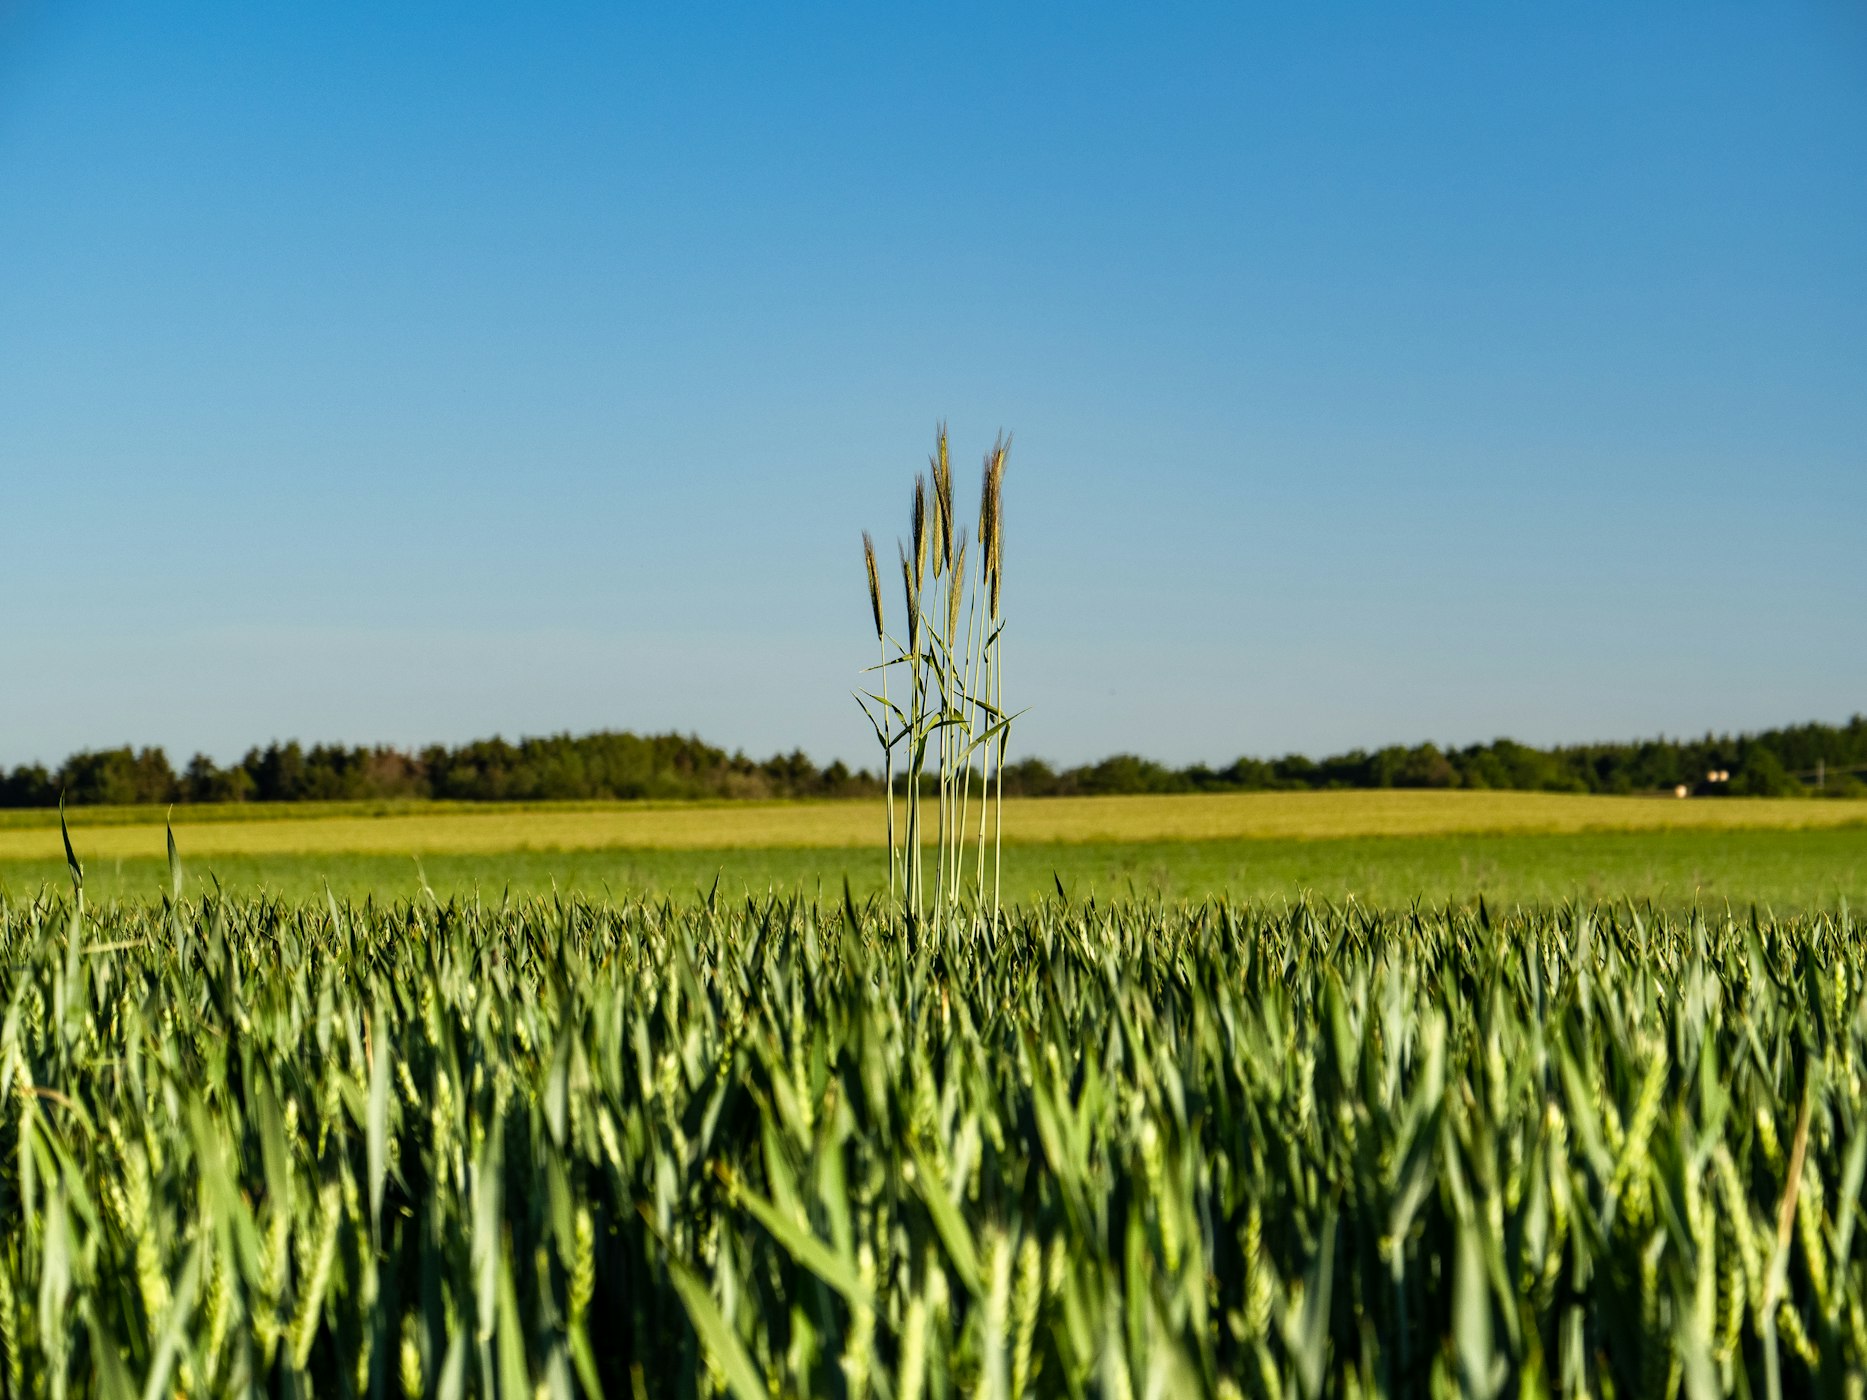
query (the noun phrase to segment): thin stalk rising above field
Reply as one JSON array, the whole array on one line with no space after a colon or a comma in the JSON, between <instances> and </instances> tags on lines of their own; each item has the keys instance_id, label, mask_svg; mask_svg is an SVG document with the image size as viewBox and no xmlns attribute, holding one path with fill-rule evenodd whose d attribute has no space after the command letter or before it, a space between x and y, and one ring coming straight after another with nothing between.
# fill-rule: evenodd
<instances>
[{"instance_id":1,"label":"thin stalk rising above field","mask_svg":"<svg viewBox=\"0 0 1867 1400\"><path fill-rule=\"evenodd\" d=\"M1003 774L1010 722L1002 702L1002 481L1010 440L1001 435L985 458L976 549L958 526L947 434L941 425L927 474L916 477L911 514L911 544L899 547L906 611L905 637L892 637L886 629L872 539L864 532L865 568L881 657L879 691L857 694L884 752L891 904L896 897L895 872L900 869L902 911L915 926L931 913L937 922L958 923L970 883L972 911L982 921L987 904L987 810L992 827L990 921L997 927L1002 845ZM922 790L931 748L935 772L935 867L930 891L924 865L925 825ZM896 746L905 746L905 836L898 856L893 796ZM971 872L966 857L975 755L979 755L979 814ZM895 666L906 669L907 697L899 703L888 698L887 672Z\"/></svg>"}]
</instances>

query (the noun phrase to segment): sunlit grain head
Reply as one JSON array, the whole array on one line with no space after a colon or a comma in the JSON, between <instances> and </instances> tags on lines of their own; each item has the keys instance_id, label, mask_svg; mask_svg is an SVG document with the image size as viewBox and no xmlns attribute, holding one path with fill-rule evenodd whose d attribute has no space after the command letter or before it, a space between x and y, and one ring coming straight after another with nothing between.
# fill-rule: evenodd
<instances>
[{"instance_id":1,"label":"sunlit grain head","mask_svg":"<svg viewBox=\"0 0 1867 1400\"><path fill-rule=\"evenodd\" d=\"M992 528L990 541L984 543L989 596L990 615L994 620L999 616L1001 587L1004 525L1002 487L1011 439L1008 435L1001 434L987 460L985 495L989 501L989 509Z\"/></svg>"},{"instance_id":2,"label":"sunlit grain head","mask_svg":"<svg viewBox=\"0 0 1867 1400\"><path fill-rule=\"evenodd\" d=\"M878 570L872 536L866 529L862 534L864 556L867 580L875 628L879 640L884 634L884 619Z\"/></svg>"},{"instance_id":3,"label":"sunlit grain head","mask_svg":"<svg viewBox=\"0 0 1867 1400\"><path fill-rule=\"evenodd\" d=\"M934 576L938 578L953 565L955 521L954 517L953 484L946 429L943 423L939 428L935 452L930 460L934 500L936 553L934 560Z\"/></svg>"},{"instance_id":4,"label":"sunlit grain head","mask_svg":"<svg viewBox=\"0 0 1867 1400\"><path fill-rule=\"evenodd\" d=\"M926 511L927 507L927 485L925 476L917 475L915 483L911 516L911 529L913 549L913 568L914 590L917 596L920 580L925 577L928 539Z\"/></svg>"},{"instance_id":5,"label":"sunlit grain head","mask_svg":"<svg viewBox=\"0 0 1867 1400\"><path fill-rule=\"evenodd\" d=\"M988 570L991 564L993 541L996 529L995 503L993 497L993 455L988 453L985 459L982 476L977 536L980 548L980 556Z\"/></svg>"},{"instance_id":6,"label":"sunlit grain head","mask_svg":"<svg viewBox=\"0 0 1867 1400\"><path fill-rule=\"evenodd\" d=\"M967 544L964 530L959 533L947 597L947 634L949 638L957 635L959 618L963 601Z\"/></svg>"},{"instance_id":7,"label":"sunlit grain head","mask_svg":"<svg viewBox=\"0 0 1867 1400\"><path fill-rule=\"evenodd\" d=\"M917 652L920 611L919 602L919 587L914 564L910 561L905 547L898 546L904 587L904 595L908 624L907 650L911 656Z\"/></svg>"}]
</instances>

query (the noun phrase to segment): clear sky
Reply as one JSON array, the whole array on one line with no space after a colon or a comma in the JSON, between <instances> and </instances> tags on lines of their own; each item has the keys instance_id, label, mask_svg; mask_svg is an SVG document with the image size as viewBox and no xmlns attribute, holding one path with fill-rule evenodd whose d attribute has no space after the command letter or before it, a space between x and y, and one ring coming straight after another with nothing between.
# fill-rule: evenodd
<instances>
[{"instance_id":1,"label":"clear sky","mask_svg":"<svg viewBox=\"0 0 1867 1400\"><path fill-rule=\"evenodd\" d=\"M1066 762L1129 749L1176 762L1420 740L1584 740L1842 718L1867 706L1867 16L1853 0L1753 3L908 6L0 3L0 763L131 741L230 757L271 737L402 743L612 727L691 730L726 746L868 761L871 737L848 695L872 649L857 541L866 526L891 548L938 417L949 419L969 495L994 432L1016 432L1007 486L1007 694L1032 708L1016 747Z\"/></svg>"}]
</instances>

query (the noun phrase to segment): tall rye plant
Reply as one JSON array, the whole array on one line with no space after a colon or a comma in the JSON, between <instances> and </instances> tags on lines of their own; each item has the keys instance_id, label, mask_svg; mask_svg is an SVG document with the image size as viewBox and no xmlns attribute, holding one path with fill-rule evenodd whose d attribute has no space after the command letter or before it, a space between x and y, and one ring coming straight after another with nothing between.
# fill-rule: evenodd
<instances>
[{"instance_id":1,"label":"tall rye plant","mask_svg":"<svg viewBox=\"0 0 1867 1400\"><path fill-rule=\"evenodd\" d=\"M898 899L909 922L955 922L965 910L965 892L970 884L973 916L983 918L988 898L988 830L990 837L990 920L997 927L1001 892L1003 773L1011 720L1002 707L1002 487L1010 440L1001 434L984 460L975 545L958 524L947 432L941 425L927 473L916 476L912 501L910 542L898 545L906 615L901 633L888 631L873 540L863 532L867 582L879 652L877 690L857 693L883 751L891 905ZM925 861L927 776L932 765L934 880L929 891ZM898 766L904 781L904 825L896 826L896 779ZM890 699L889 671L906 680L906 697Z\"/></svg>"}]
</instances>

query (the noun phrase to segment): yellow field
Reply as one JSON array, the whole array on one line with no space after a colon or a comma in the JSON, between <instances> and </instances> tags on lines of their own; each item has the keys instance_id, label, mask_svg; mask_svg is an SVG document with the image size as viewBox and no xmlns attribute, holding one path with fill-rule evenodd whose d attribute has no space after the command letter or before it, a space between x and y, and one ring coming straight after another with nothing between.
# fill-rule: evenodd
<instances>
[{"instance_id":1,"label":"yellow field","mask_svg":"<svg viewBox=\"0 0 1867 1400\"><path fill-rule=\"evenodd\" d=\"M1006 838L1015 842L1125 842L1501 833L1763 829L1780 830L1867 826L1867 803L1833 800L1688 800L1523 793L1380 790L1328 792L1036 799L1006 802ZM350 808L255 812L176 810L175 830L183 855L492 854L523 851L838 848L880 845L884 831L880 802L821 802L448 809L399 808L371 815ZM160 813L73 810L74 842L86 858L159 857L164 849ZM62 855L55 821L36 814L32 824L0 827L0 860L50 860Z\"/></svg>"}]
</instances>

